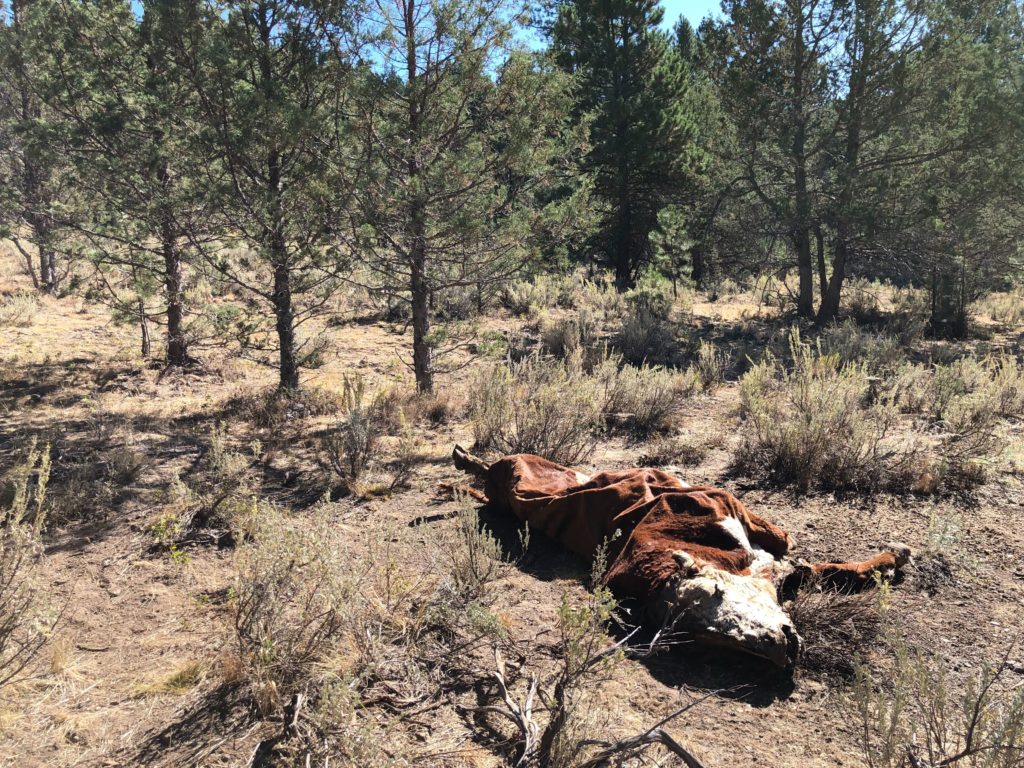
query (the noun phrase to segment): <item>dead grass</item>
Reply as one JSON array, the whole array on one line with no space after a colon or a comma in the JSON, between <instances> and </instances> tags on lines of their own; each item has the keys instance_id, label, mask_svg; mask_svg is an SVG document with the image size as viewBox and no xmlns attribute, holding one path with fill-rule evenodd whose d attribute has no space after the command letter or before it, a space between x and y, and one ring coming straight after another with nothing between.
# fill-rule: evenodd
<instances>
[{"instance_id":1,"label":"dead grass","mask_svg":"<svg viewBox=\"0 0 1024 768\"><path fill-rule=\"evenodd\" d=\"M39 310L39 302L36 295L28 292L15 292L0 297L0 327L13 327L26 328L32 325Z\"/></svg>"},{"instance_id":2,"label":"dead grass","mask_svg":"<svg viewBox=\"0 0 1024 768\"><path fill-rule=\"evenodd\" d=\"M154 696L167 694L174 695L183 695L202 683L206 676L208 670L204 663L197 661L187 661L177 665L170 671L147 683L141 684L137 688L137 694L141 696Z\"/></svg>"},{"instance_id":3,"label":"dead grass","mask_svg":"<svg viewBox=\"0 0 1024 768\"><path fill-rule=\"evenodd\" d=\"M848 680L853 678L858 658L870 654L878 639L884 617L887 590L870 590L849 594L821 589L812 583L803 586L786 608L802 640L799 668L801 674L817 677Z\"/></svg>"}]
</instances>

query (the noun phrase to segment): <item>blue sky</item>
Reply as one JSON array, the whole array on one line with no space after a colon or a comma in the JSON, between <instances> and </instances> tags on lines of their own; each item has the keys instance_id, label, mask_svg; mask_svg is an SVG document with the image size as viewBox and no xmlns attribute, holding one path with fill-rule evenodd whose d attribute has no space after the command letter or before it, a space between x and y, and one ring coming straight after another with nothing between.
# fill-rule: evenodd
<instances>
[{"instance_id":1,"label":"blue sky","mask_svg":"<svg viewBox=\"0 0 1024 768\"><path fill-rule=\"evenodd\" d=\"M671 27L681 14L690 21L692 26L696 28L704 17L708 15L721 16L720 0L662 0L662 5L665 10L665 25Z\"/></svg>"}]
</instances>

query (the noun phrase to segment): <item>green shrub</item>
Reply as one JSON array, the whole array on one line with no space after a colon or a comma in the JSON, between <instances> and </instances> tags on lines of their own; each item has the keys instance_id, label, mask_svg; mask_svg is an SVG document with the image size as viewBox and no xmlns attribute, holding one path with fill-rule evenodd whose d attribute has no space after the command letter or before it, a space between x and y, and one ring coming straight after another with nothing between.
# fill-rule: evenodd
<instances>
[{"instance_id":1,"label":"green shrub","mask_svg":"<svg viewBox=\"0 0 1024 768\"><path fill-rule=\"evenodd\" d=\"M881 487L908 462L908 455L900 455L885 444L895 421L896 411L890 404L865 402L871 384L864 365L857 363L842 365L836 354L823 354L819 348L803 341L795 328L790 335L791 369L785 368L770 354L740 380L744 438L735 456L736 469L781 485L793 485L804 492L812 488L872 490Z\"/></svg>"},{"instance_id":2,"label":"green shrub","mask_svg":"<svg viewBox=\"0 0 1024 768\"><path fill-rule=\"evenodd\" d=\"M860 721L864 755L872 768L919 768L923 766L961 766L972 768L1008 768L1024 764L1024 689L1007 679L1010 668L1006 659L994 666L986 665L964 685L951 680L941 658L897 641L893 668L886 670L883 680L876 680L866 665L858 663L850 701L851 708Z\"/></svg>"},{"instance_id":3,"label":"green shrub","mask_svg":"<svg viewBox=\"0 0 1024 768\"><path fill-rule=\"evenodd\" d=\"M583 370L581 353L576 351L563 361L544 357L534 354L508 366L498 365L484 369L475 380L470 392L469 411L477 447L505 454L533 453L565 465L578 463L590 455L596 444L596 435L601 423L601 410L594 386Z\"/></svg>"}]
</instances>

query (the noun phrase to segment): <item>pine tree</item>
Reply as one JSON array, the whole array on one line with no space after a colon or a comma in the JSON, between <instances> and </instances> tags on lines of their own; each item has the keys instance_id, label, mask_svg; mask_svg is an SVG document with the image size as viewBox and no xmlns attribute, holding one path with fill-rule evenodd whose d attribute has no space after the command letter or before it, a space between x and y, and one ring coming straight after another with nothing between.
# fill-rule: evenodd
<instances>
[{"instance_id":1,"label":"pine tree","mask_svg":"<svg viewBox=\"0 0 1024 768\"><path fill-rule=\"evenodd\" d=\"M679 199L700 169L703 154L696 145L696 123L684 64L668 34L658 29L664 14L655 0L578 0L564 7L553 37L563 65L579 73L577 115L588 118L591 148L582 165L592 179L600 219L598 231L589 245L598 262L613 269L618 288L630 287L654 255L650 234L658 228L658 213L670 203Z\"/></svg>"},{"instance_id":2,"label":"pine tree","mask_svg":"<svg viewBox=\"0 0 1024 768\"><path fill-rule=\"evenodd\" d=\"M193 95L189 108L198 153L207 160L205 175L200 179L212 218L232 248L202 249L202 258L211 271L264 308L238 320L233 330L244 347L257 353L276 352L280 391L287 394L300 386L300 368L316 362L323 350L321 338L301 335L302 326L323 313L340 281L332 234L339 211L345 210L353 184L341 154L346 140L345 101L351 94L351 66L343 15L350 7L344 3L307 3L288 0L234 0L224 3L202 0L202 13L181 22L174 44L175 54Z\"/></svg>"},{"instance_id":3,"label":"pine tree","mask_svg":"<svg viewBox=\"0 0 1024 768\"><path fill-rule=\"evenodd\" d=\"M432 392L440 347L445 335L433 327L435 300L450 289L492 285L506 280L518 271L526 259L532 225L541 217L531 196L550 171L552 155L561 147L562 116L569 106L562 80L544 60L510 48L510 41L521 9L506 0L443 0L429 3L416 0L388 0L377 3L378 14L368 21L376 49L371 58L377 65L367 81L360 108L359 129L364 145L369 177L357 187L357 248L369 270L365 285L408 306L413 332L412 367L419 392Z\"/></svg>"},{"instance_id":4,"label":"pine tree","mask_svg":"<svg viewBox=\"0 0 1024 768\"><path fill-rule=\"evenodd\" d=\"M189 242L203 237L205 218L195 185L196 165L187 141L184 83L167 45L189 4L156 0L143 2L141 21L126 0L69 1L36 3L47 33L36 37L30 50L40 69L40 92L57 121L49 133L51 148L65 157L75 172L75 184L88 194L88 203L72 225L91 242L89 251L100 293L118 316L134 319L141 325L143 356L149 355L149 322L165 324L166 364L179 368L191 363L185 314L183 263Z\"/></svg>"},{"instance_id":5,"label":"pine tree","mask_svg":"<svg viewBox=\"0 0 1024 768\"><path fill-rule=\"evenodd\" d=\"M61 259L61 207L73 193L67 183L63 158L52 151L48 141L47 128L52 119L39 96L39 70L29 50L35 40L47 32L41 18L39 0L12 0L8 8L0 1L0 235L9 238L23 258L26 270L37 288L47 293L56 294L69 270L67 261ZM35 248L35 258L30 250L29 245Z\"/></svg>"}]
</instances>

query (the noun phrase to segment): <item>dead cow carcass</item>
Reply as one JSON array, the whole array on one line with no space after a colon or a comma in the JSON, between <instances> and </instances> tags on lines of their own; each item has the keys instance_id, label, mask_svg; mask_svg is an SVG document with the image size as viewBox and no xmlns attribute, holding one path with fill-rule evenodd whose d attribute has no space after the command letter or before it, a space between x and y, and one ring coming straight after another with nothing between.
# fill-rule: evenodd
<instances>
[{"instance_id":1,"label":"dead cow carcass","mask_svg":"<svg viewBox=\"0 0 1024 768\"><path fill-rule=\"evenodd\" d=\"M456 466L482 479L487 503L511 511L521 520L585 558L591 559L600 546L607 544L609 565L603 580L618 598L635 600L648 620L688 633L702 641L725 645L766 659L784 668L795 664L801 639L777 597L780 585L810 578L839 589L856 589L873 582L876 574L892 575L909 560L909 548L897 544L865 562L807 564L787 557L793 541L785 531L751 512L730 492L713 487L689 486L670 473L654 469L607 471L588 476L531 454L509 455L489 464L456 446L453 457Z\"/></svg>"}]
</instances>

